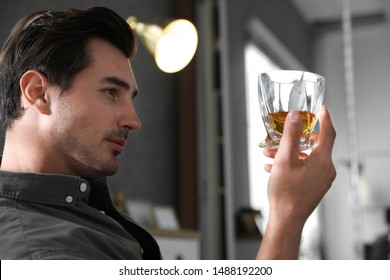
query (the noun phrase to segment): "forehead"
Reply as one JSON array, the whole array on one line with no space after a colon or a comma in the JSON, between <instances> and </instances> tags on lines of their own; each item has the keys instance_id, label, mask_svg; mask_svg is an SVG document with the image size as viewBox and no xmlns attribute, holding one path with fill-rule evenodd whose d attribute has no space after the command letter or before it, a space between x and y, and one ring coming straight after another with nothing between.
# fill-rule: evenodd
<instances>
[{"instance_id":1,"label":"forehead","mask_svg":"<svg viewBox=\"0 0 390 280\"><path fill-rule=\"evenodd\" d=\"M101 79L105 77L110 77L114 76L127 82L130 84L133 90L137 88L137 86L129 58L124 55L120 50L108 42L101 39L91 39L88 44L88 55L90 56L91 62L89 66L84 70L94 75L95 75L97 79Z\"/></svg>"}]
</instances>

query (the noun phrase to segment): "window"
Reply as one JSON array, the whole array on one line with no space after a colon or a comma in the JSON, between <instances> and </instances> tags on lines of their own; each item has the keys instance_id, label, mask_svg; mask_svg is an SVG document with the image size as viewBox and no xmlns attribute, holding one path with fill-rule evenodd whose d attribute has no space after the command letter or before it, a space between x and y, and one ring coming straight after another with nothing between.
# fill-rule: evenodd
<instances>
[{"instance_id":1,"label":"window","mask_svg":"<svg viewBox=\"0 0 390 280\"><path fill-rule=\"evenodd\" d=\"M263 124L260 111L258 96L258 75L264 72L281 69L276 63L275 63L253 43L249 42L245 48L246 103L247 109L248 154L250 201L252 208L261 211L263 218L259 223L260 231L264 232L266 224L268 220L269 208L267 193L267 186L269 175L264 169L264 164L271 162L273 160L267 158L263 155L262 150L258 145L266 136L266 131ZM303 233L300 254L300 259L317 259L321 258L321 248L320 227L317 209L309 218L305 225Z\"/></svg>"},{"instance_id":2,"label":"window","mask_svg":"<svg viewBox=\"0 0 390 280\"><path fill-rule=\"evenodd\" d=\"M268 212L267 185L269 174L262 168L268 159L263 156L262 150L258 145L266 136L266 132L261 118L258 95L258 75L264 72L281 69L271 60L254 44L250 42L246 45L245 50L246 104L247 108L248 146L249 176L251 207L260 210L263 216L260 226L263 233L267 222Z\"/></svg>"}]
</instances>

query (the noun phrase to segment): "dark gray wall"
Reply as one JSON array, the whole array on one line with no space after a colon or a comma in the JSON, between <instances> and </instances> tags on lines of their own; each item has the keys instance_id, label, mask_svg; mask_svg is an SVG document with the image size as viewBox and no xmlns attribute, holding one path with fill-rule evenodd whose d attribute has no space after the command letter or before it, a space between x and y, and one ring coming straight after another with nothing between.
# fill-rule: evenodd
<instances>
[{"instance_id":1,"label":"dark gray wall","mask_svg":"<svg viewBox=\"0 0 390 280\"><path fill-rule=\"evenodd\" d=\"M155 65L153 60L145 51L142 46L138 46L138 53L133 61L133 67L140 91L140 93L136 99L135 104L142 122L142 129L130 136L126 150L121 157L121 171L109 180L111 188L117 190L124 190L128 197L151 200L156 203L176 204L176 162L177 158L176 153L176 103L175 76L162 73ZM114 10L124 18L134 14L140 20L151 20L155 18L167 16L171 17L175 16L175 0L71 0L63 1L41 0L2 0L0 11L0 44L3 44L12 26L22 17L34 11L46 9L88 8L94 6L105 6ZM0 143L2 152L3 138Z\"/></svg>"}]
</instances>

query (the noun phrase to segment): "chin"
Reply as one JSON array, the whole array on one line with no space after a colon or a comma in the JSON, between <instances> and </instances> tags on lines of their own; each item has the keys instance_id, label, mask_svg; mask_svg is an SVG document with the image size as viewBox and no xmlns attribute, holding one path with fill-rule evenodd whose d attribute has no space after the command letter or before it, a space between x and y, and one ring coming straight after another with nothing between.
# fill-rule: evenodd
<instances>
[{"instance_id":1,"label":"chin","mask_svg":"<svg viewBox=\"0 0 390 280\"><path fill-rule=\"evenodd\" d=\"M102 167L100 171L101 171L102 175L107 176L111 176L115 174L119 171L119 165L117 164L110 164L108 167L107 165Z\"/></svg>"},{"instance_id":2,"label":"chin","mask_svg":"<svg viewBox=\"0 0 390 280\"><path fill-rule=\"evenodd\" d=\"M108 170L107 173L106 171L104 176L106 177L109 176L112 176L116 174L119 170L119 168L118 168L114 170Z\"/></svg>"},{"instance_id":3,"label":"chin","mask_svg":"<svg viewBox=\"0 0 390 280\"><path fill-rule=\"evenodd\" d=\"M119 166L118 162L113 162L111 161L105 164L100 164L100 166L94 166L96 167L92 170L90 170L91 176L92 174L94 178L99 178L104 177L111 176L115 174L119 171Z\"/></svg>"},{"instance_id":4,"label":"chin","mask_svg":"<svg viewBox=\"0 0 390 280\"><path fill-rule=\"evenodd\" d=\"M95 179L112 176L116 174L117 173L119 169L114 170L112 169L106 169L102 170L95 170L84 175L85 176L80 176L86 179Z\"/></svg>"}]
</instances>

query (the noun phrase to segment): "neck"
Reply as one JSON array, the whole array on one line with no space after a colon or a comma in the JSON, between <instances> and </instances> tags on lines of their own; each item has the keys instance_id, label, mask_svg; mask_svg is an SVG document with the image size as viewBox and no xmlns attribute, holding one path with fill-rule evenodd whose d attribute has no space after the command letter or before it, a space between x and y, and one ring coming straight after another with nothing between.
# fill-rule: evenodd
<instances>
[{"instance_id":1,"label":"neck","mask_svg":"<svg viewBox=\"0 0 390 280\"><path fill-rule=\"evenodd\" d=\"M13 172L30 173L45 173L66 175L81 176L73 172L66 164L66 162L60 160L51 146L46 139L47 137L40 136L40 135L37 131L33 132L24 132L23 135L14 131L7 131L5 139L5 143L1 163L0 170Z\"/></svg>"},{"instance_id":2,"label":"neck","mask_svg":"<svg viewBox=\"0 0 390 280\"><path fill-rule=\"evenodd\" d=\"M68 175L63 172L66 168L59 166L58 167L59 161L53 158L55 154L50 146L50 142L48 141L46 136L48 132L38 126L31 125L31 123L26 123L21 120L18 123L6 130L5 141L2 158L0 169L5 171L29 173L54 173Z\"/></svg>"},{"instance_id":3,"label":"neck","mask_svg":"<svg viewBox=\"0 0 390 280\"><path fill-rule=\"evenodd\" d=\"M28 137L15 137L15 133L7 131L6 135L1 164L0 169L5 171L20 172L26 172L41 173L40 163L42 160L42 153L39 153L36 145L32 143L33 139L22 139L25 138L30 138Z\"/></svg>"}]
</instances>

